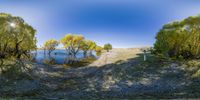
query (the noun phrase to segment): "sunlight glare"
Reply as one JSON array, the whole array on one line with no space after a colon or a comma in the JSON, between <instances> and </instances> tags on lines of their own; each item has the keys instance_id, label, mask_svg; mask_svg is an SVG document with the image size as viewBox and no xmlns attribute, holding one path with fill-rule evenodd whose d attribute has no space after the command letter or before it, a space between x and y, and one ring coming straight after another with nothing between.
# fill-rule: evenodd
<instances>
[{"instance_id":1,"label":"sunlight glare","mask_svg":"<svg viewBox=\"0 0 200 100\"><path fill-rule=\"evenodd\" d=\"M10 26L14 28L16 27L16 24L12 22L11 24L10 22Z\"/></svg>"}]
</instances>

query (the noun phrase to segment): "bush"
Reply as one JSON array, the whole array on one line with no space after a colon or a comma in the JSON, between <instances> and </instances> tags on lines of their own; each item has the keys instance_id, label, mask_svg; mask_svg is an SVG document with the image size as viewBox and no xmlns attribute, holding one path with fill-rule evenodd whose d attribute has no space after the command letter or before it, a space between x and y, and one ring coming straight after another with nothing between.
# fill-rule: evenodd
<instances>
[{"instance_id":1,"label":"bush","mask_svg":"<svg viewBox=\"0 0 200 100\"><path fill-rule=\"evenodd\" d=\"M200 37L199 39L200 33L200 16L195 16L197 17L190 17L182 21L178 21L168 24L164 25L163 27L158 33L156 37L156 42L154 45L155 53L157 54L161 54L167 57L176 58L176 59L180 58L180 56L184 58L184 59L195 58L199 58L200 52L200 43L199 45Z\"/></svg>"},{"instance_id":2,"label":"bush","mask_svg":"<svg viewBox=\"0 0 200 100\"><path fill-rule=\"evenodd\" d=\"M56 64L56 60L52 58L48 59L45 59L44 62L46 64L52 65Z\"/></svg>"},{"instance_id":3,"label":"bush","mask_svg":"<svg viewBox=\"0 0 200 100\"><path fill-rule=\"evenodd\" d=\"M112 45L108 43L109 44L105 44L104 47L104 51L105 49L108 53L110 49L111 51L112 49Z\"/></svg>"}]
</instances>

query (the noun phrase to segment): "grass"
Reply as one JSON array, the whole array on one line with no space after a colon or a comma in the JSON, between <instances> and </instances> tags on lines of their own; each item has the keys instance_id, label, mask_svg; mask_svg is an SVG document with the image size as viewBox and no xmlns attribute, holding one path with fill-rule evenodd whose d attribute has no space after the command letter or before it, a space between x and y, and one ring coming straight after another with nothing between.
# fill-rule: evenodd
<instances>
[{"instance_id":1,"label":"grass","mask_svg":"<svg viewBox=\"0 0 200 100\"><path fill-rule=\"evenodd\" d=\"M62 65L66 68L73 67L74 68L79 67L83 67L88 65L95 61L97 59L94 57L89 57L85 58L79 61L75 62L71 64L64 64Z\"/></svg>"},{"instance_id":2,"label":"grass","mask_svg":"<svg viewBox=\"0 0 200 100\"><path fill-rule=\"evenodd\" d=\"M0 74L1 76L7 78L5 79L14 80L27 79L31 80L32 78L29 76L27 74L24 69L24 67L27 67L24 62L16 63L16 61L11 59L5 59L4 61L4 65L0 66L4 68L4 71L0 71Z\"/></svg>"}]
</instances>

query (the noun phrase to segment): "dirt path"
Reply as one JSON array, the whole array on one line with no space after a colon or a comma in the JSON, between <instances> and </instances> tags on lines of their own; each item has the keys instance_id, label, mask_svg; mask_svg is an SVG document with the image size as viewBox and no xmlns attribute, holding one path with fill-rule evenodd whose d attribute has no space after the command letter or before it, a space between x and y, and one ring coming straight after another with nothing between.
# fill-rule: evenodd
<instances>
[{"instance_id":1,"label":"dirt path","mask_svg":"<svg viewBox=\"0 0 200 100\"><path fill-rule=\"evenodd\" d=\"M138 57L137 53L138 54L141 54L142 53L140 49L134 48L136 49L132 48L133 49L129 48L131 49L114 49L109 52L107 52L103 53L99 59L93 63L88 66L99 66L97 67L103 66L107 64L111 64L119 61L126 61L128 59Z\"/></svg>"}]
</instances>

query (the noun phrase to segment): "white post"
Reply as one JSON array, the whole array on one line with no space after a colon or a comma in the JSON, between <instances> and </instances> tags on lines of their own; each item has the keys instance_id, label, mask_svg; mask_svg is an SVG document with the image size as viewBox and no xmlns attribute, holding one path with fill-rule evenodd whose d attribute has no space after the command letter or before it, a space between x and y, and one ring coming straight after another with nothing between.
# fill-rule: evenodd
<instances>
[{"instance_id":1,"label":"white post","mask_svg":"<svg viewBox=\"0 0 200 100\"><path fill-rule=\"evenodd\" d=\"M146 50L142 51L144 52L144 61L146 61Z\"/></svg>"}]
</instances>

